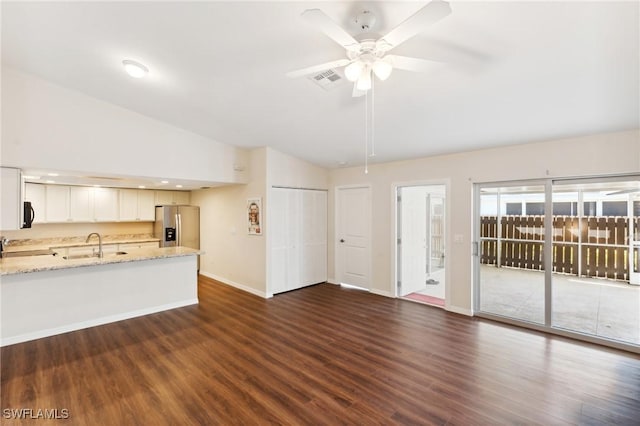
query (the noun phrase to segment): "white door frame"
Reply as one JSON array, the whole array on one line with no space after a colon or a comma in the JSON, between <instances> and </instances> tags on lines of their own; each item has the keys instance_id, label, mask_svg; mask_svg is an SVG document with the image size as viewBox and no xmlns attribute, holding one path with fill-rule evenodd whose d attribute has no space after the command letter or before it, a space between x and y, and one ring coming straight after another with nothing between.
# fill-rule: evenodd
<instances>
[{"instance_id":1,"label":"white door frame","mask_svg":"<svg viewBox=\"0 0 640 426\"><path fill-rule=\"evenodd\" d=\"M390 281L392 297L399 298L397 282L398 272L398 254L397 249L398 229L398 221L397 198L398 188L409 186L445 185L445 210L444 214L445 226L445 250L451 247L450 216L451 208L450 204L451 200L450 194L451 182L449 178L427 180L409 181L392 182L390 194L391 218L390 229L392 229L390 243L390 253L392 253L392 260ZM450 261L451 256L445 254L445 310L449 310L451 303L451 295L450 274L451 268Z\"/></svg>"},{"instance_id":2,"label":"white door frame","mask_svg":"<svg viewBox=\"0 0 640 426\"><path fill-rule=\"evenodd\" d=\"M640 272L636 272L634 269L633 260L634 251L636 248L640 248L640 241L635 240L634 213L634 201L640 201L640 196L637 194L629 194L628 205L628 216L629 224L628 229L629 233L628 237L629 243L629 254L628 258L629 266L629 284L634 285L640 285Z\"/></svg>"},{"instance_id":3,"label":"white door frame","mask_svg":"<svg viewBox=\"0 0 640 426\"><path fill-rule=\"evenodd\" d=\"M369 231L369 242L367 250L368 266L368 285L367 290L371 291L373 286L373 277L372 272L373 268L371 255L372 251L373 237L372 233L373 227L373 211L372 207L373 201L371 184L354 184L350 185L342 185L334 187L334 239L333 243L334 251L334 283L340 285L339 277L342 277L342 271L338 269L341 264L338 260L339 254L339 233L340 227L339 225L340 199L339 195L341 190L364 188L368 189L369 195Z\"/></svg>"}]
</instances>

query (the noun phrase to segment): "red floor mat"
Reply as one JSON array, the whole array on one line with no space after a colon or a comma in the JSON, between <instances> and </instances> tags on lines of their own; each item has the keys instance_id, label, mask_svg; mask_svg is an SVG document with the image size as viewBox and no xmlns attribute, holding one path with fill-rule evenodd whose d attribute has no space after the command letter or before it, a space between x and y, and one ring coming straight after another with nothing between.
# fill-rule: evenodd
<instances>
[{"instance_id":1,"label":"red floor mat","mask_svg":"<svg viewBox=\"0 0 640 426\"><path fill-rule=\"evenodd\" d=\"M418 293L412 293L404 297L409 299L437 306L444 307L445 303L444 299L439 298Z\"/></svg>"}]
</instances>

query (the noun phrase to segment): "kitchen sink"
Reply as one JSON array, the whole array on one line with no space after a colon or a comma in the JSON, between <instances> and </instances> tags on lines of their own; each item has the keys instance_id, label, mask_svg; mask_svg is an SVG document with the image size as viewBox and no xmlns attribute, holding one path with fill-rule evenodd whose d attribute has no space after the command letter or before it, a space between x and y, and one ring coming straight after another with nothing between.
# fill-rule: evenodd
<instances>
[{"instance_id":1,"label":"kitchen sink","mask_svg":"<svg viewBox=\"0 0 640 426\"><path fill-rule=\"evenodd\" d=\"M98 258L98 254L77 254L79 255L75 255L63 256L63 259L68 260L79 259ZM105 253L103 258L106 258L114 256L126 255L127 253L128 252L120 251L116 251L118 252L110 253Z\"/></svg>"}]
</instances>

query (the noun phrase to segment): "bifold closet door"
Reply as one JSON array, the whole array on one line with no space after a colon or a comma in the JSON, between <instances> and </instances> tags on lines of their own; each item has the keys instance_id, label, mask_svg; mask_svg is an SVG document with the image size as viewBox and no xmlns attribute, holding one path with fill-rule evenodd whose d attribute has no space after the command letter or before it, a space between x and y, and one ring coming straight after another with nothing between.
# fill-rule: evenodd
<instances>
[{"instance_id":1,"label":"bifold closet door","mask_svg":"<svg viewBox=\"0 0 640 426\"><path fill-rule=\"evenodd\" d=\"M326 191L305 190L284 188L272 188L270 201L272 214L271 225L271 285L273 294L279 293L326 281L327 277L327 196Z\"/></svg>"},{"instance_id":2,"label":"bifold closet door","mask_svg":"<svg viewBox=\"0 0 640 426\"><path fill-rule=\"evenodd\" d=\"M309 285L327 281L327 193L324 191L302 190L302 205L301 203L302 221L301 237L302 235L301 277L302 285Z\"/></svg>"}]
</instances>

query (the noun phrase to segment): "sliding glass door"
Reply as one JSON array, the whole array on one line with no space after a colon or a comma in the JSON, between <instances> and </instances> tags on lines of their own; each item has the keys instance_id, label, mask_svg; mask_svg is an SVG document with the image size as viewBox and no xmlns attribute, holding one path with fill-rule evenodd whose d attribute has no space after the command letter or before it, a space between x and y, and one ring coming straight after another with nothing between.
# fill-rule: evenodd
<instances>
[{"instance_id":1,"label":"sliding glass door","mask_svg":"<svg viewBox=\"0 0 640 426\"><path fill-rule=\"evenodd\" d=\"M554 209L558 204L561 208L554 213L554 221L552 293L552 326L566 330L634 344L640 344L640 288L637 284L638 218L640 183L637 179L581 183L577 181L553 184Z\"/></svg>"},{"instance_id":2,"label":"sliding glass door","mask_svg":"<svg viewBox=\"0 0 640 426\"><path fill-rule=\"evenodd\" d=\"M544 245L544 228L545 186L538 184L481 187L479 194L480 221L479 292L480 311L502 316L544 325L544 307L545 285L543 249Z\"/></svg>"},{"instance_id":3,"label":"sliding glass door","mask_svg":"<svg viewBox=\"0 0 640 426\"><path fill-rule=\"evenodd\" d=\"M640 176L633 177L571 180L551 180L508 184L476 185L476 240L478 246L476 260L476 293L475 310L480 315L592 340L640 348Z\"/></svg>"}]
</instances>

